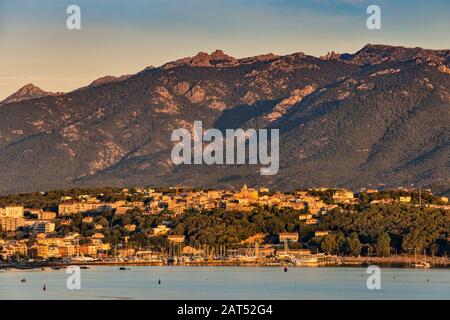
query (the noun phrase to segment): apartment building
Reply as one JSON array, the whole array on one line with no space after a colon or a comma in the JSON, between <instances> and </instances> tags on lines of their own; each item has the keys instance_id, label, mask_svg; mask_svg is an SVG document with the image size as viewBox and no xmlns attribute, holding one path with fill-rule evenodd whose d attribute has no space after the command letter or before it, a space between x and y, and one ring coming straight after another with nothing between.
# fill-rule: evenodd
<instances>
[{"instance_id":1,"label":"apartment building","mask_svg":"<svg viewBox=\"0 0 450 320\"><path fill-rule=\"evenodd\" d=\"M108 208L112 208L114 207L110 204L103 203L87 202L72 202L68 203L63 203L59 204L58 208L58 212L60 216L63 216L74 215L78 213L91 212L100 212L105 210Z\"/></svg>"},{"instance_id":2,"label":"apartment building","mask_svg":"<svg viewBox=\"0 0 450 320\"><path fill-rule=\"evenodd\" d=\"M56 213L51 211L42 211L38 213L37 214L37 218L40 220L52 220L56 218Z\"/></svg>"},{"instance_id":3,"label":"apartment building","mask_svg":"<svg viewBox=\"0 0 450 320\"><path fill-rule=\"evenodd\" d=\"M1 217L0 220L0 229L7 232L16 231L18 228L26 226L25 225L25 219L21 218L7 217Z\"/></svg>"},{"instance_id":4,"label":"apartment building","mask_svg":"<svg viewBox=\"0 0 450 320\"><path fill-rule=\"evenodd\" d=\"M45 233L45 234L54 232L55 230L55 224L51 222L36 222L34 226L34 229L36 233Z\"/></svg>"},{"instance_id":5,"label":"apartment building","mask_svg":"<svg viewBox=\"0 0 450 320\"><path fill-rule=\"evenodd\" d=\"M8 206L0 208L0 217L17 218L23 218L24 214L24 207L22 206Z\"/></svg>"}]
</instances>

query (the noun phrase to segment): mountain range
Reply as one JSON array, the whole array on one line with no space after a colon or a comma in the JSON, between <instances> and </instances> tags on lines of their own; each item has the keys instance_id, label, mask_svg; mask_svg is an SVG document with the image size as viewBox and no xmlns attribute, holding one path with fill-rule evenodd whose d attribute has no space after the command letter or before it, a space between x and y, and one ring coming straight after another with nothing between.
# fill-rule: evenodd
<instances>
[{"instance_id":1,"label":"mountain range","mask_svg":"<svg viewBox=\"0 0 450 320\"><path fill-rule=\"evenodd\" d=\"M89 186L179 185L198 187L235 187L244 183L256 186L267 186L282 190L317 186L359 188L389 188L401 186L431 188L435 193L450 194L450 50L433 50L383 45L367 45L354 54L329 53L321 58L299 53L282 56L270 54L238 59L217 50L210 54L204 52L157 67L148 67L136 74L117 77L107 76L96 80L87 86L68 93L49 93L29 84L0 103L0 194ZM195 120L202 120L204 128L280 128L280 170L276 176L260 176L259 165L173 165L170 156L173 144L170 140L172 131L182 127L190 130Z\"/></svg>"}]
</instances>

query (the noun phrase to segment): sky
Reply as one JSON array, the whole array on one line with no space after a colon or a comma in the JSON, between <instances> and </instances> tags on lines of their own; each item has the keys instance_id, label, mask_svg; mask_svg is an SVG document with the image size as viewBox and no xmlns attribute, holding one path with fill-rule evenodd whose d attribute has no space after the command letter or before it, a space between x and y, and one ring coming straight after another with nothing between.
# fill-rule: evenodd
<instances>
[{"instance_id":1,"label":"sky","mask_svg":"<svg viewBox=\"0 0 450 320\"><path fill-rule=\"evenodd\" d=\"M0 101L26 84L32 83L47 91L58 92L67 92L88 84L100 76L136 73L148 66L160 66L166 62L193 55L200 51L211 52L218 48L237 58L267 53L286 54L297 52L320 56L330 51L354 53L368 43L399 45L437 49L450 49L450 0L201 0L0 0ZM375 4L381 7L381 30L369 30L366 26L367 6ZM76 4L81 8L81 30L70 30L66 28L67 6Z\"/></svg>"}]
</instances>

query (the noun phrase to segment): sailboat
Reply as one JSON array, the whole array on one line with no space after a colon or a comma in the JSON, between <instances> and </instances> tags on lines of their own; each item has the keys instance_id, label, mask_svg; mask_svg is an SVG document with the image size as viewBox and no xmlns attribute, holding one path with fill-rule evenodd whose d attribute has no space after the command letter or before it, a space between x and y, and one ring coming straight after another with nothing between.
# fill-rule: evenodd
<instances>
[{"instance_id":1,"label":"sailboat","mask_svg":"<svg viewBox=\"0 0 450 320\"><path fill-rule=\"evenodd\" d=\"M428 269L431 267L431 264L425 261L419 262L418 263L416 251L415 249L414 254L414 261L413 265L415 268L419 268Z\"/></svg>"}]
</instances>

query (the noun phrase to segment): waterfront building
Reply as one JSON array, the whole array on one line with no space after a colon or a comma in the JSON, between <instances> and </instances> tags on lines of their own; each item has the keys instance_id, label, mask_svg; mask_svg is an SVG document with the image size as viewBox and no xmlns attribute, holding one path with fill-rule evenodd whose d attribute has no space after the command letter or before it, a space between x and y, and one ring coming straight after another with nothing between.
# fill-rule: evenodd
<instances>
[{"instance_id":1,"label":"waterfront building","mask_svg":"<svg viewBox=\"0 0 450 320\"><path fill-rule=\"evenodd\" d=\"M117 250L117 256L123 258L127 258L131 257L135 255L135 249L126 247L128 248L122 248Z\"/></svg>"},{"instance_id":2,"label":"waterfront building","mask_svg":"<svg viewBox=\"0 0 450 320\"><path fill-rule=\"evenodd\" d=\"M58 248L59 256L64 257L72 257L76 255L79 251L79 247L74 245L68 244L60 246L58 246Z\"/></svg>"},{"instance_id":3,"label":"waterfront building","mask_svg":"<svg viewBox=\"0 0 450 320\"><path fill-rule=\"evenodd\" d=\"M299 234L295 232L285 232L279 234L279 241L280 243L285 242L297 242L299 239Z\"/></svg>"},{"instance_id":4,"label":"waterfront building","mask_svg":"<svg viewBox=\"0 0 450 320\"><path fill-rule=\"evenodd\" d=\"M49 246L41 244L33 246L33 249L35 253L35 256L39 257L44 258L44 259L49 257Z\"/></svg>"},{"instance_id":5,"label":"waterfront building","mask_svg":"<svg viewBox=\"0 0 450 320\"><path fill-rule=\"evenodd\" d=\"M9 244L3 246L2 251L1 249L0 254L3 260L7 260L10 257L17 255L22 256L22 257L27 256L28 252L28 249L26 244L15 242L17 243L7 243Z\"/></svg>"},{"instance_id":6,"label":"waterfront building","mask_svg":"<svg viewBox=\"0 0 450 320\"><path fill-rule=\"evenodd\" d=\"M95 257L97 254L97 246L93 245L81 245L80 244L79 249L80 254L88 256Z\"/></svg>"}]
</instances>

